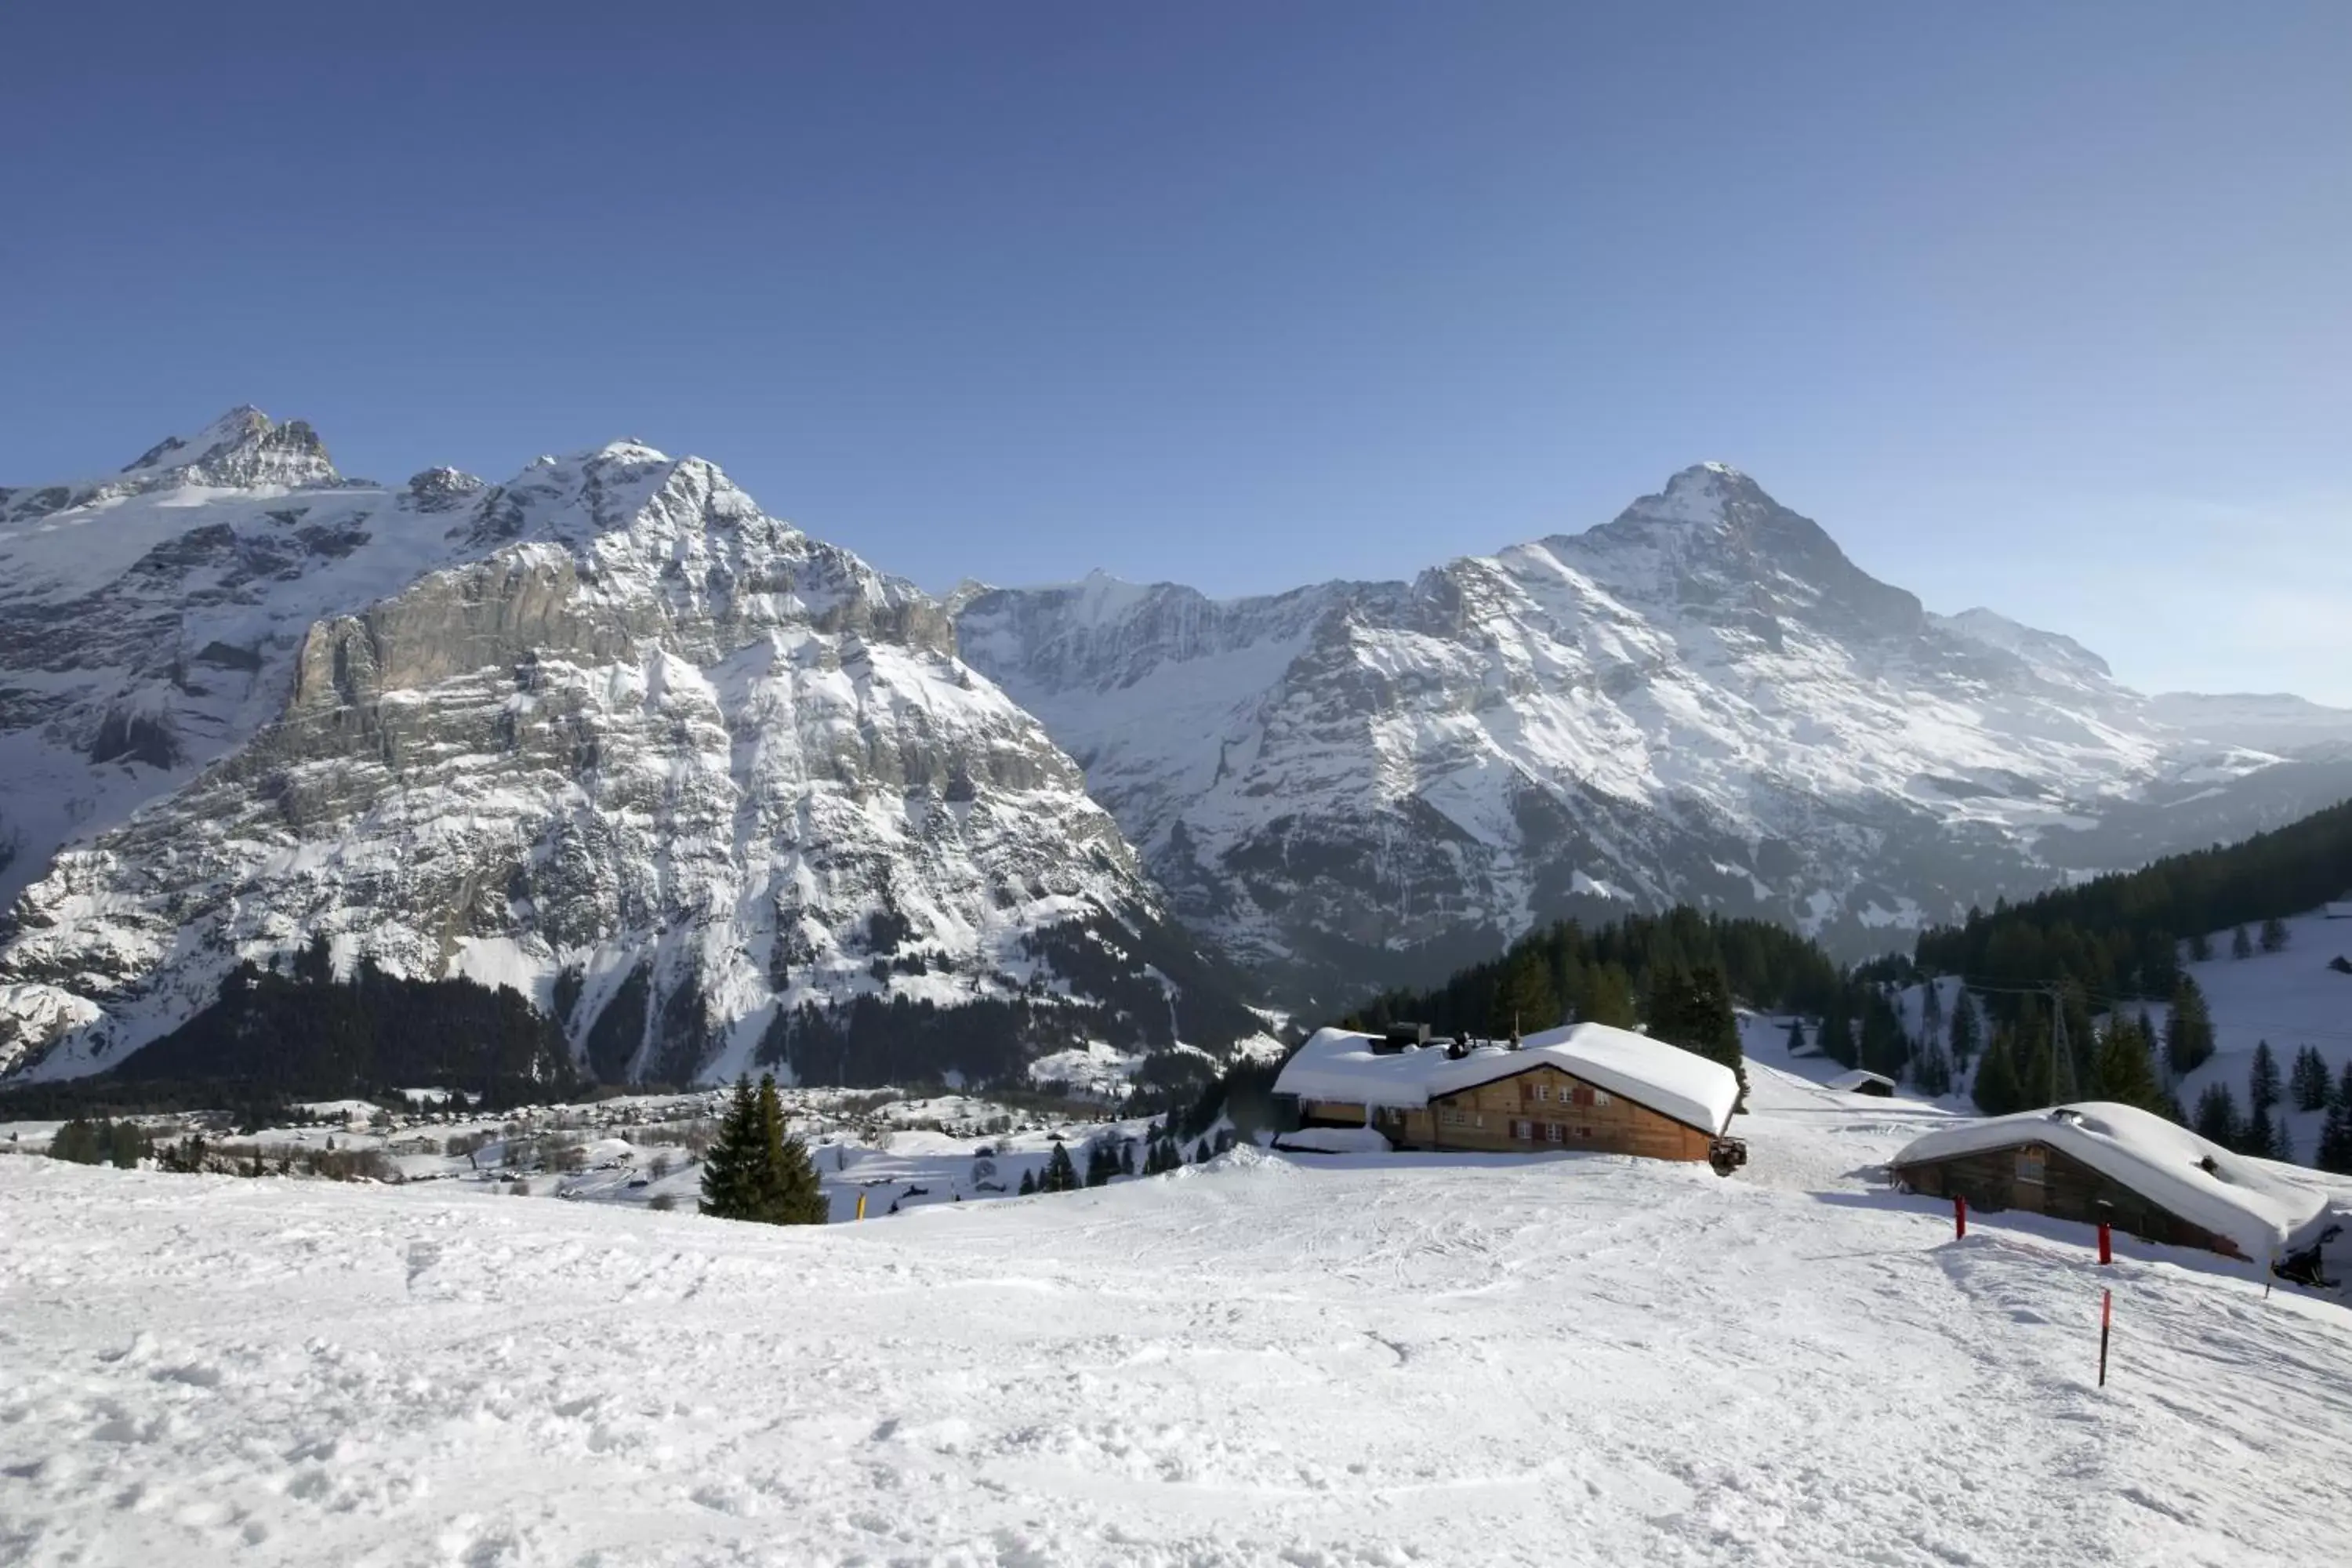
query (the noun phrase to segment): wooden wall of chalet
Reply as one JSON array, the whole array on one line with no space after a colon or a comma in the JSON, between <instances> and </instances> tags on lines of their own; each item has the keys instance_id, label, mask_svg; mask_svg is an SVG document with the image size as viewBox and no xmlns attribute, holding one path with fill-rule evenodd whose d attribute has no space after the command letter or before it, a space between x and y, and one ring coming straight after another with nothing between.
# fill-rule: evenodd
<instances>
[{"instance_id":1,"label":"wooden wall of chalet","mask_svg":"<svg viewBox=\"0 0 2352 1568\"><path fill-rule=\"evenodd\" d=\"M1587 1083L1555 1067L1545 1064L1433 1100L1427 1109L1373 1109L1370 1123L1400 1148L1528 1153L1573 1150L1632 1154L1667 1160L1707 1160L1713 1135ZM1365 1106L1329 1101L1302 1101L1302 1119L1316 1125L1365 1126Z\"/></svg>"},{"instance_id":2,"label":"wooden wall of chalet","mask_svg":"<svg viewBox=\"0 0 2352 1568\"><path fill-rule=\"evenodd\" d=\"M1941 1160L1895 1166L1893 1174L1911 1191L1936 1197L1965 1196L1971 1207L1990 1212L2013 1208L2094 1225L2105 1218L2119 1231L2158 1244L2198 1247L2240 1257L2233 1243L2184 1219L2049 1144L2030 1142Z\"/></svg>"}]
</instances>

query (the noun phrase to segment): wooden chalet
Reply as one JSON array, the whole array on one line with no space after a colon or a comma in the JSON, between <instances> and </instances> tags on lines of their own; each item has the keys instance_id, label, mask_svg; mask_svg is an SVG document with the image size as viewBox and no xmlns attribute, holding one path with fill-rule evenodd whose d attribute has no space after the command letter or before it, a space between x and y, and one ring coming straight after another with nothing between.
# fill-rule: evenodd
<instances>
[{"instance_id":1,"label":"wooden chalet","mask_svg":"<svg viewBox=\"0 0 2352 1568\"><path fill-rule=\"evenodd\" d=\"M1825 1081L1824 1087L1838 1092L1878 1098L1895 1098L1897 1089L1895 1081L1888 1077L1864 1069L1855 1068L1839 1074Z\"/></svg>"},{"instance_id":2,"label":"wooden chalet","mask_svg":"<svg viewBox=\"0 0 2352 1568\"><path fill-rule=\"evenodd\" d=\"M2093 1225L2106 1221L2116 1229L2158 1244L2193 1247L2266 1264L2303 1241L2326 1219L2325 1194L2289 1182L2152 1113L2114 1103L2086 1102L1960 1124L1917 1139L1889 1162L1890 1176L1900 1190L1944 1198L1961 1197L1979 1212L2022 1211Z\"/></svg>"},{"instance_id":3,"label":"wooden chalet","mask_svg":"<svg viewBox=\"0 0 2352 1568\"><path fill-rule=\"evenodd\" d=\"M1681 1048L1607 1026L1580 1025L1528 1036L1517 1045L1419 1042L1411 1032L1376 1037L1333 1029L1320 1031L1283 1068L1275 1092L1296 1100L1302 1126L1372 1129L1396 1149L1533 1153L1577 1150L1713 1163L1726 1172L1744 1162L1744 1147L1726 1135L1738 1089L1731 1069Z\"/></svg>"}]
</instances>

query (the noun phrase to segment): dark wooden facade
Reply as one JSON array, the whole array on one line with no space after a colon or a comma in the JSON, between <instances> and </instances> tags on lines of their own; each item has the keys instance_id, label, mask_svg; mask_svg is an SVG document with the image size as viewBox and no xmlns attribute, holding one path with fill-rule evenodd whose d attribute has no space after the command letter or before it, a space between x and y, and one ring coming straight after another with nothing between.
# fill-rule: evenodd
<instances>
[{"instance_id":1,"label":"dark wooden facade","mask_svg":"<svg viewBox=\"0 0 2352 1568\"><path fill-rule=\"evenodd\" d=\"M2023 1142L1992 1150L1893 1166L1892 1174L1905 1190L1937 1197L1965 1197L1970 1207L1989 1213L2014 1209L2095 1225L2104 1218L2118 1231L2158 1244L2198 1247L2233 1257L2242 1256L2231 1241L2184 1219L2141 1194L2047 1143Z\"/></svg>"},{"instance_id":2,"label":"dark wooden facade","mask_svg":"<svg viewBox=\"0 0 2352 1568\"><path fill-rule=\"evenodd\" d=\"M1307 1125L1374 1127L1397 1148L1527 1153L1579 1150L1684 1161L1709 1160L1716 1136L1626 1098L1582 1081L1556 1066L1545 1063L1447 1095L1433 1097L1427 1108L1371 1108L1357 1103L1301 1099L1301 1119Z\"/></svg>"}]
</instances>

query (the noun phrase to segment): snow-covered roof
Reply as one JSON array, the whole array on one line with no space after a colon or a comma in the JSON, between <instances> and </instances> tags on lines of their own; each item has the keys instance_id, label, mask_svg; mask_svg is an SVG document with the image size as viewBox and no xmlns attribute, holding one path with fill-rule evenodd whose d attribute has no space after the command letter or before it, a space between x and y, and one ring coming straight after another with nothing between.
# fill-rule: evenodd
<instances>
[{"instance_id":1,"label":"snow-covered roof","mask_svg":"<svg viewBox=\"0 0 2352 1568\"><path fill-rule=\"evenodd\" d=\"M1927 1134L1906 1146L1890 1163L1895 1168L2033 1142L2057 1149L2189 1223L2229 1239L2247 1258L2267 1262L2326 1210L2326 1194L2282 1179L2169 1121L2136 1108L2110 1102L2087 1102L1988 1119Z\"/></svg>"},{"instance_id":2,"label":"snow-covered roof","mask_svg":"<svg viewBox=\"0 0 2352 1568\"><path fill-rule=\"evenodd\" d=\"M1890 1090L1896 1087L1894 1079L1864 1069L1855 1068L1839 1074L1827 1080L1824 1087L1843 1092L1854 1092L1868 1085L1880 1085Z\"/></svg>"},{"instance_id":3,"label":"snow-covered roof","mask_svg":"<svg viewBox=\"0 0 2352 1568\"><path fill-rule=\"evenodd\" d=\"M1728 1068L1691 1052L1631 1031L1597 1024L1579 1024L1528 1035L1517 1049L1483 1045L1456 1058L1440 1046L1376 1051L1376 1037L1331 1027L1320 1030L1285 1065L1274 1089L1277 1094L1405 1110L1425 1107L1431 1100L1547 1065L1685 1124L1720 1133L1738 1101L1738 1079Z\"/></svg>"}]
</instances>

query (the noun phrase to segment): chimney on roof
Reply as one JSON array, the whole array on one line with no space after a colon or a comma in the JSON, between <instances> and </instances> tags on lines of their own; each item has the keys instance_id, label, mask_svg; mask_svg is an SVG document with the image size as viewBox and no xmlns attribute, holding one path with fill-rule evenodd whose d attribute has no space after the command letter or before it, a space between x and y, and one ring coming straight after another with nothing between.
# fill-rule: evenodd
<instances>
[{"instance_id":1,"label":"chimney on roof","mask_svg":"<svg viewBox=\"0 0 2352 1568\"><path fill-rule=\"evenodd\" d=\"M1375 1048L1376 1054L1399 1054L1408 1047L1418 1047L1428 1043L1430 1030L1426 1024L1401 1023L1388 1026Z\"/></svg>"}]
</instances>

